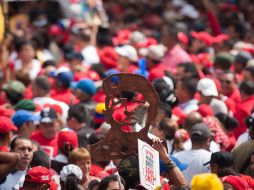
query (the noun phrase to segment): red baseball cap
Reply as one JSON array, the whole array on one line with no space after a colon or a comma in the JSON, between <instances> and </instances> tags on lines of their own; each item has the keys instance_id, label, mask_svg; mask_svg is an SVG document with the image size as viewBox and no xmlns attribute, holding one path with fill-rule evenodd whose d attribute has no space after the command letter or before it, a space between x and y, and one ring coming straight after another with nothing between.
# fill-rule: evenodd
<instances>
[{"instance_id":1,"label":"red baseball cap","mask_svg":"<svg viewBox=\"0 0 254 190\"><path fill-rule=\"evenodd\" d=\"M12 122L10 118L4 116L0 116L0 133L6 133L10 131L16 131L17 129L13 123Z\"/></svg>"},{"instance_id":2,"label":"red baseball cap","mask_svg":"<svg viewBox=\"0 0 254 190\"><path fill-rule=\"evenodd\" d=\"M54 183L51 179L51 175L49 170L46 168L41 166L37 166L32 168L28 171L28 173L25 178L26 181L37 183L48 184L50 185L50 190L57 190L58 186L58 185Z\"/></svg>"},{"instance_id":3,"label":"red baseball cap","mask_svg":"<svg viewBox=\"0 0 254 190\"><path fill-rule=\"evenodd\" d=\"M74 148L78 147L78 138L76 132L69 128L65 128L61 130L58 135L58 146L59 148L63 148L65 143L67 143L73 145L73 149Z\"/></svg>"}]
</instances>

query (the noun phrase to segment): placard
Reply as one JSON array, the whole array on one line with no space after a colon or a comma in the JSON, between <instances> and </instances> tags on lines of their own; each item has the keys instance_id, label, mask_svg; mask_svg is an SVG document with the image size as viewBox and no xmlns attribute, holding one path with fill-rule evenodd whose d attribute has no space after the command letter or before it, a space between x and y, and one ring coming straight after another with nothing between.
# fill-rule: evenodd
<instances>
[{"instance_id":1,"label":"placard","mask_svg":"<svg viewBox=\"0 0 254 190\"><path fill-rule=\"evenodd\" d=\"M159 161L159 154L156 150L146 143L138 139L138 147L139 165L140 181L141 185L145 187L146 189L153 190L160 184L160 180Z\"/></svg>"}]
</instances>

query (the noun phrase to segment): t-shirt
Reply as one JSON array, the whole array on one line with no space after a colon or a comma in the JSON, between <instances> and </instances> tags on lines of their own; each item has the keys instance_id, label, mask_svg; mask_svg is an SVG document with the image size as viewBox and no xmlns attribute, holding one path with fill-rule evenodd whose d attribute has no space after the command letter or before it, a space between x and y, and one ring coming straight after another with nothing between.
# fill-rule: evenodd
<instances>
[{"instance_id":1,"label":"t-shirt","mask_svg":"<svg viewBox=\"0 0 254 190\"><path fill-rule=\"evenodd\" d=\"M76 130L78 137L78 141L79 147L84 147L86 148L88 144L88 139L91 134L92 133L96 131L94 129L87 126L84 127L80 128L77 132Z\"/></svg>"},{"instance_id":2,"label":"t-shirt","mask_svg":"<svg viewBox=\"0 0 254 190\"><path fill-rule=\"evenodd\" d=\"M220 146L212 140L210 144L209 150L211 151L209 152L213 152L212 153L220 151ZM183 144L184 149L187 150L191 150L192 148L192 144L191 139L187 139L189 140L186 140Z\"/></svg>"},{"instance_id":3,"label":"t-shirt","mask_svg":"<svg viewBox=\"0 0 254 190\"><path fill-rule=\"evenodd\" d=\"M98 55L97 51L95 47L91 45L88 46L81 50L81 53L84 58L84 60L85 64L90 66L90 65L94 64L98 64L100 61L100 59Z\"/></svg>"},{"instance_id":4,"label":"t-shirt","mask_svg":"<svg viewBox=\"0 0 254 190\"><path fill-rule=\"evenodd\" d=\"M26 170L22 171L17 171L10 173L2 183L0 181L0 190L18 190L21 186L22 188L25 179L26 171Z\"/></svg>"},{"instance_id":5,"label":"t-shirt","mask_svg":"<svg viewBox=\"0 0 254 190\"><path fill-rule=\"evenodd\" d=\"M188 182L189 185L193 176L195 175L203 173L210 173L210 171L208 167L203 165L209 161L210 161L212 153L207 151L203 149L197 149L199 150L194 150L182 151L175 154L174 157L178 159L181 162L188 165L188 167L184 170L182 172L186 178Z\"/></svg>"},{"instance_id":6,"label":"t-shirt","mask_svg":"<svg viewBox=\"0 0 254 190\"><path fill-rule=\"evenodd\" d=\"M39 61L37 59L33 59L32 61L32 65L30 71L29 70L29 75L30 79L35 79L36 77L39 73L41 69L41 65ZM17 71L22 69L23 68L23 64L21 60L17 59L14 63L14 70Z\"/></svg>"},{"instance_id":7,"label":"t-shirt","mask_svg":"<svg viewBox=\"0 0 254 190\"><path fill-rule=\"evenodd\" d=\"M50 156L50 157L54 157L57 156L58 152L58 146L57 142L58 140L58 136L53 137L55 138L49 139L45 138L42 134L40 130L35 132L34 132L30 138L33 140L37 141L40 145L43 150L47 152Z\"/></svg>"}]
</instances>

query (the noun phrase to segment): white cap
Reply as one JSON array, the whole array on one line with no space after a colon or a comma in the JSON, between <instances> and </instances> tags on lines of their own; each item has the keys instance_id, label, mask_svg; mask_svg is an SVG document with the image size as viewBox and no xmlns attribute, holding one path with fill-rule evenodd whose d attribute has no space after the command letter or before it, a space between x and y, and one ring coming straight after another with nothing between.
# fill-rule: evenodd
<instances>
[{"instance_id":1,"label":"white cap","mask_svg":"<svg viewBox=\"0 0 254 190\"><path fill-rule=\"evenodd\" d=\"M161 60L165 55L167 49L164 45L160 44L156 45L152 45L150 46L146 49L144 49L144 48L140 50L140 54L143 56L148 57L152 59L157 61L161 61Z\"/></svg>"},{"instance_id":2,"label":"white cap","mask_svg":"<svg viewBox=\"0 0 254 190\"><path fill-rule=\"evenodd\" d=\"M125 46L117 47L116 46L116 51L120 56L127 57L130 61L135 62L139 61L138 60L138 57L136 49L132 46L128 45L123 45Z\"/></svg>"},{"instance_id":3,"label":"white cap","mask_svg":"<svg viewBox=\"0 0 254 190\"><path fill-rule=\"evenodd\" d=\"M80 180L82 180L83 174L82 175L82 170L77 166L73 164L69 164L69 165L64 166L61 171L60 173L60 177L61 181L65 182L67 178L68 175L73 174Z\"/></svg>"},{"instance_id":4,"label":"white cap","mask_svg":"<svg viewBox=\"0 0 254 190\"><path fill-rule=\"evenodd\" d=\"M216 96L214 97L218 96L218 91L215 83L212 79L206 78L202 78L204 79L200 79L197 85L197 90L201 92L203 96Z\"/></svg>"}]
</instances>

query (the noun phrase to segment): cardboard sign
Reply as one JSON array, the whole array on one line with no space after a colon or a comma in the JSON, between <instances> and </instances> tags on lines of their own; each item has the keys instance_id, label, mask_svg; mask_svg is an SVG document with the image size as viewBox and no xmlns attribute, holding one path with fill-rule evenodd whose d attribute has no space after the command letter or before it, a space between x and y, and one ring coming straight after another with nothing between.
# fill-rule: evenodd
<instances>
[{"instance_id":1,"label":"cardboard sign","mask_svg":"<svg viewBox=\"0 0 254 190\"><path fill-rule=\"evenodd\" d=\"M160 184L160 180L159 161L159 153L149 145L146 143L138 139L138 149L139 165L140 181L142 186L143 186L147 189L154 189Z\"/></svg>"}]
</instances>

